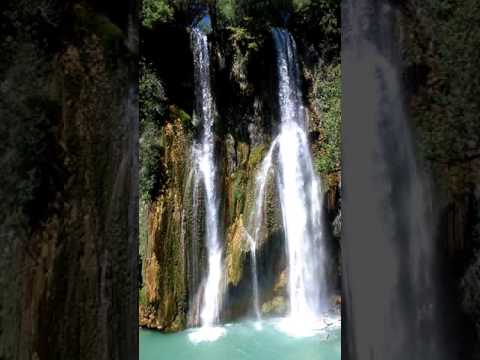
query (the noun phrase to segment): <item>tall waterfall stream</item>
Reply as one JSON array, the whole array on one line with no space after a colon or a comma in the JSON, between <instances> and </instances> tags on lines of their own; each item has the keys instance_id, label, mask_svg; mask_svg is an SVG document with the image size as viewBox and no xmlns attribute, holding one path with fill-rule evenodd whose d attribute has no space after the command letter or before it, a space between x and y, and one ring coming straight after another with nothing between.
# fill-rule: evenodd
<instances>
[{"instance_id":1,"label":"tall waterfall stream","mask_svg":"<svg viewBox=\"0 0 480 360\"><path fill-rule=\"evenodd\" d=\"M219 206L218 191L216 187L216 177L217 171L214 156L214 136L212 127L214 123L214 105L210 80L210 61L207 35L197 28L192 28L192 46L194 58L194 65L195 95L197 104L196 108L203 128L200 142L194 144L192 155L195 168L194 174L202 180L206 195L206 237L208 264L208 272L206 276L200 314L202 327L208 331L202 332L209 337L217 338L223 332L214 326L219 320L221 297L222 263L222 246L219 237ZM196 186L200 185L197 180Z\"/></svg>"}]
</instances>

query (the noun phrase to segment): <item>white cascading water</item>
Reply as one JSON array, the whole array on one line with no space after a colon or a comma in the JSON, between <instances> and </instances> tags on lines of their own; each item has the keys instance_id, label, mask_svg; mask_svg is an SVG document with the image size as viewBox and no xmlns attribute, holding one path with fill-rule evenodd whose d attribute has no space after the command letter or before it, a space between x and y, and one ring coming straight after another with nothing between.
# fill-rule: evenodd
<instances>
[{"instance_id":1,"label":"white cascading water","mask_svg":"<svg viewBox=\"0 0 480 360\"><path fill-rule=\"evenodd\" d=\"M279 105L281 124L281 129L278 137L279 157L279 173L278 182L283 222L287 245L289 281L290 318L296 324L303 327L308 324L319 319L322 311L326 310L325 256L322 241L324 231L322 225L321 189L319 181L315 173L311 154L306 133L306 120L300 87L299 69L296 54L296 47L293 38L285 29L273 29L274 42L277 54L277 64L279 91Z\"/></svg>"},{"instance_id":2,"label":"white cascading water","mask_svg":"<svg viewBox=\"0 0 480 360\"><path fill-rule=\"evenodd\" d=\"M196 168L195 172L202 180L205 188L206 224L206 246L208 254L208 272L204 282L203 293L200 308L200 316L202 331L193 336L193 341L214 340L222 335L222 329L214 327L219 320L221 298L222 262L222 248L219 236L219 208L216 185L216 169L214 159L214 136L213 132L214 114L214 103L211 90L210 75L210 62L207 35L199 29L193 28L191 34L192 45L194 60L194 70L196 109L202 125L202 130L200 142L195 143L193 147L193 163Z\"/></svg>"},{"instance_id":3,"label":"white cascading water","mask_svg":"<svg viewBox=\"0 0 480 360\"><path fill-rule=\"evenodd\" d=\"M285 29L273 28L273 34L277 57L279 92L279 105L281 125L280 133L273 142L257 177L257 186L255 216L253 241L250 241L252 249L256 247L261 225L265 188L274 155L278 156L277 180L287 249L288 265L288 292L290 307L289 315L281 327L292 335L303 336L312 334L313 329L325 327L325 323L321 323L322 313L328 309L325 272L325 254L324 250L320 183L315 173L306 132L306 120L300 87L299 69L296 57L295 43L292 37ZM254 290L254 296L258 296L258 289ZM255 257L255 251L250 252Z\"/></svg>"},{"instance_id":4,"label":"white cascading water","mask_svg":"<svg viewBox=\"0 0 480 360\"><path fill-rule=\"evenodd\" d=\"M255 204L254 212L252 211L249 218L248 227L247 238L250 249L251 259L251 267L253 282L253 296L254 310L258 325L261 319L259 291L258 279L257 260L256 253L258 241L261 235L261 229L263 222L263 214L266 191L266 186L272 165L273 153L276 147L277 141L274 141L269 150L262 163L259 171L256 177ZM260 325L257 326L259 329Z\"/></svg>"}]
</instances>

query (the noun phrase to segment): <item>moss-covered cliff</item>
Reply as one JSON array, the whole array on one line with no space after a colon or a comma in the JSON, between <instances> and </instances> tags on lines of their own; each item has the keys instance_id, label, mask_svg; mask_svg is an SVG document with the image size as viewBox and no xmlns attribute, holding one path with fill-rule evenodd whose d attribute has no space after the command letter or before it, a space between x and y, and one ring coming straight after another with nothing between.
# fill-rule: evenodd
<instances>
[{"instance_id":1,"label":"moss-covered cliff","mask_svg":"<svg viewBox=\"0 0 480 360\"><path fill-rule=\"evenodd\" d=\"M270 30L271 26L287 26L296 38L301 63L304 97L309 116L309 133L318 173L324 178L326 219L330 223L339 217L340 151L339 147L340 95L339 46L339 6L336 2L320 1L306 1L304 5L281 4L252 6L239 0L229 7L221 2L204 8L181 2L150 1L144 4L143 53L145 60L144 81L141 85L141 183L146 184L142 190L141 249L143 282L140 294L140 325L172 332L199 323L199 290L206 263L203 241L203 189L196 190L192 181L190 151L198 126L193 119L193 65L188 26L207 8L211 16L213 32L209 35L213 92L217 108L215 156L219 173L218 184L221 196L221 237L224 241L224 265L225 287L222 319L227 320L246 315L252 310L250 256L246 233L255 202L255 176L278 128L275 58ZM266 314L283 314L286 310L286 261L280 210L273 177L267 187L265 214L257 256L262 311ZM338 231L330 237L332 254L338 253ZM339 273L333 269L330 278L338 279ZM284 12L292 18L284 24ZM331 288L338 286L334 280Z\"/></svg>"},{"instance_id":2,"label":"moss-covered cliff","mask_svg":"<svg viewBox=\"0 0 480 360\"><path fill-rule=\"evenodd\" d=\"M3 2L0 16L2 25L0 73L0 131L2 135L1 156L2 171L0 195L2 203L0 233L0 359L130 359L138 353L137 303L136 292L138 282L136 258L130 255L137 251L137 162L138 116L136 112L136 28L133 21L138 10L132 1L121 7L93 7L86 1L61 2L36 0Z\"/></svg>"}]
</instances>

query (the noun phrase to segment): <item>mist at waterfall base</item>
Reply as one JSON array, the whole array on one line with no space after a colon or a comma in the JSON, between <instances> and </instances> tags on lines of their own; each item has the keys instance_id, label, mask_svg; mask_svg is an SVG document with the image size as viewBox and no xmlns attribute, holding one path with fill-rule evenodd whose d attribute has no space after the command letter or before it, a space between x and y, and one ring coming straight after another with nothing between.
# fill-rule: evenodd
<instances>
[{"instance_id":1,"label":"mist at waterfall base","mask_svg":"<svg viewBox=\"0 0 480 360\"><path fill-rule=\"evenodd\" d=\"M399 66L400 52L397 40L398 14L393 1L374 2L366 0L349 0L343 2L342 17L342 150L343 184L342 213L343 217L342 258L343 299L342 304L342 352L350 360L376 359L388 360L453 359L449 354L446 315L438 287L440 280L435 234L435 216L433 212L431 186L427 170L418 159L406 110Z\"/></svg>"}]
</instances>

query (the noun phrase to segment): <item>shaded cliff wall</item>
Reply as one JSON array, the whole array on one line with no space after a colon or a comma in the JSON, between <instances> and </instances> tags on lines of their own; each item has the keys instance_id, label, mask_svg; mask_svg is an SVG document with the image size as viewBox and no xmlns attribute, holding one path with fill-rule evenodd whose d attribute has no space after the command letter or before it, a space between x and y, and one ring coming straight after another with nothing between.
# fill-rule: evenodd
<instances>
[{"instance_id":1,"label":"shaded cliff wall","mask_svg":"<svg viewBox=\"0 0 480 360\"><path fill-rule=\"evenodd\" d=\"M1 72L1 159L2 169L1 186L0 299L0 359L132 359L138 357L137 296L138 280L137 257L137 157L138 123L136 74L137 4L131 0L121 6L96 8L86 2L36 1L8 1L2 4Z\"/></svg>"},{"instance_id":2,"label":"shaded cliff wall","mask_svg":"<svg viewBox=\"0 0 480 360\"><path fill-rule=\"evenodd\" d=\"M404 76L409 94L408 104L412 115L419 150L431 169L436 187L435 205L439 214L439 240L442 247L442 264L445 288L443 295L451 310L450 317L458 338L450 340L457 348L460 356L466 358L480 358L479 340L480 336L480 283L478 258L480 221L479 195L480 179L480 123L478 119L479 73L475 70L479 65L479 60L475 53L480 43L479 30L480 9L475 1L450 1L444 5L411 0L402 5L402 41L404 45Z\"/></svg>"}]
</instances>

